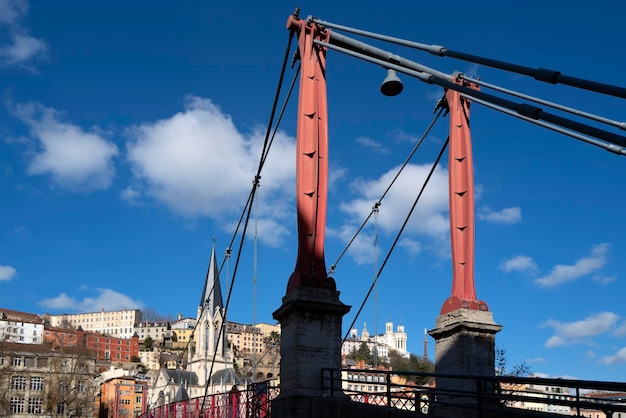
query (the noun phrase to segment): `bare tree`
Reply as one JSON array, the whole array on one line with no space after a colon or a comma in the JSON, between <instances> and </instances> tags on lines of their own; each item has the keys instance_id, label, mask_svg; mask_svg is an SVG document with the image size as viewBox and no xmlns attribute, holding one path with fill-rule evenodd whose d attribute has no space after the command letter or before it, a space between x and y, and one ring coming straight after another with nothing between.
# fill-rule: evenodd
<instances>
[{"instance_id":1,"label":"bare tree","mask_svg":"<svg viewBox=\"0 0 626 418\"><path fill-rule=\"evenodd\" d=\"M155 308L149 307L142 309L142 319L143 321L152 323L153 322L161 322L165 321L165 316L157 312Z\"/></svg>"},{"instance_id":2,"label":"bare tree","mask_svg":"<svg viewBox=\"0 0 626 418\"><path fill-rule=\"evenodd\" d=\"M12 371L10 366L9 357L4 355L4 353L0 353L0 416L6 416L10 415L10 405L9 394Z\"/></svg>"},{"instance_id":3,"label":"bare tree","mask_svg":"<svg viewBox=\"0 0 626 418\"><path fill-rule=\"evenodd\" d=\"M65 347L65 352L50 358L49 366L51 374L48 393L45 399L45 407L48 412L64 416L83 417L93 416L93 400L98 389L95 378L95 355L89 350L83 347L73 347L70 349Z\"/></svg>"},{"instance_id":4,"label":"bare tree","mask_svg":"<svg viewBox=\"0 0 626 418\"><path fill-rule=\"evenodd\" d=\"M65 318L60 322L59 327L60 328L71 330L75 330L75 326L67 319Z\"/></svg>"}]
</instances>

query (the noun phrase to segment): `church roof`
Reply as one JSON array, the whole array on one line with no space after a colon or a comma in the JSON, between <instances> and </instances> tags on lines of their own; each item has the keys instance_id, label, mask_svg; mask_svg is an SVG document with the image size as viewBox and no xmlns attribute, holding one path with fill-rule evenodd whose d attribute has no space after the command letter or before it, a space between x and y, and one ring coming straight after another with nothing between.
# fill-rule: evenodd
<instances>
[{"instance_id":1,"label":"church roof","mask_svg":"<svg viewBox=\"0 0 626 418\"><path fill-rule=\"evenodd\" d=\"M178 389L173 401L176 402L184 401L189 399L189 395L186 389L182 383L181 383Z\"/></svg>"},{"instance_id":2,"label":"church roof","mask_svg":"<svg viewBox=\"0 0 626 418\"><path fill-rule=\"evenodd\" d=\"M215 244L213 244L209 266L200 302L199 306L209 311L213 315L218 307L223 308L222 294L219 277L219 271L215 255Z\"/></svg>"},{"instance_id":3,"label":"church roof","mask_svg":"<svg viewBox=\"0 0 626 418\"><path fill-rule=\"evenodd\" d=\"M239 376L233 368L229 368L225 369L219 370L212 374L210 381L212 385L221 384L231 386L234 384L241 385L245 385L246 380L242 377Z\"/></svg>"},{"instance_id":4,"label":"church roof","mask_svg":"<svg viewBox=\"0 0 626 418\"><path fill-rule=\"evenodd\" d=\"M166 369L167 376L169 381L177 384L181 384L193 386L198 386L198 379L196 374L197 373L179 369Z\"/></svg>"}]
</instances>

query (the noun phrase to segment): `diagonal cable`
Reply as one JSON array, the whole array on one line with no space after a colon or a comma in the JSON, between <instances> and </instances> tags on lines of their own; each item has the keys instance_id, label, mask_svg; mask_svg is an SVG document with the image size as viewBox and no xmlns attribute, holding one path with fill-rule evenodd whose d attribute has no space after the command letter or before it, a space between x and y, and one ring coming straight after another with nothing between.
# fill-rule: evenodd
<instances>
[{"instance_id":1,"label":"diagonal cable","mask_svg":"<svg viewBox=\"0 0 626 418\"><path fill-rule=\"evenodd\" d=\"M442 104L443 97L437 104L438 112L429 125L414 148L412 150L382 195L375 203L371 211L352 237L346 246L332 265L328 274L331 275L335 270L338 263L343 257L354 241L365 226L375 211L378 210L383 200L399 176L410 161L440 116L444 108Z\"/></svg>"},{"instance_id":2,"label":"diagonal cable","mask_svg":"<svg viewBox=\"0 0 626 418\"><path fill-rule=\"evenodd\" d=\"M351 330L353 327L375 286L391 255L411 216L425 189L434 171L438 165L449 142L449 136L445 142L430 170L428 175L425 180L423 185L405 219L380 268L355 316L355 317L342 341L342 345L347 340Z\"/></svg>"}]
</instances>

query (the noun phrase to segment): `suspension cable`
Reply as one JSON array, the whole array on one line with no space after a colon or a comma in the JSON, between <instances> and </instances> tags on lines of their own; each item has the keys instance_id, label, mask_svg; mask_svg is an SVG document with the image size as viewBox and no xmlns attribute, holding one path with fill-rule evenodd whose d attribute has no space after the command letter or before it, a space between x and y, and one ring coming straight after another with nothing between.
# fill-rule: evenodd
<instances>
[{"instance_id":1,"label":"suspension cable","mask_svg":"<svg viewBox=\"0 0 626 418\"><path fill-rule=\"evenodd\" d=\"M374 266L373 270L374 274L374 280L376 280L376 275L378 268L379 254L378 237L378 226L379 204L377 201L372 210L374 211ZM374 335L378 335L378 329L377 331L378 321L378 286L376 283L374 294ZM378 367L378 343L375 339L374 367Z\"/></svg>"},{"instance_id":2,"label":"suspension cable","mask_svg":"<svg viewBox=\"0 0 626 418\"><path fill-rule=\"evenodd\" d=\"M626 148L614 144L608 143L608 144L586 136L565 129L557 126L516 113L510 110L485 101L462 94L460 96L489 108L520 119L571 137L601 148L618 155L626 155Z\"/></svg>"},{"instance_id":3,"label":"suspension cable","mask_svg":"<svg viewBox=\"0 0 626 418\"><path fill-rule=\"evenodd\" d=\"M348 27L324 21L313 17L311 21L326 27L337 29L367 37L397 44L428 52L441 57L447 56L453 58L532 77L536 80L553 84L564 84L573 87L622 98L626 98L626 88L569 76L565 75L558 71L542 68L533 68L452 50L446 48L438 45L429 45Z\"/></svg>"},{"instance_id":4,"label":"suspension cable","mask_svg":"<svg viewBox=\"0 0 626 418\"><path fill-rule=\"evenodd\" d=\"M459 74L451 75L441 72L370 46L355 41L343 36L348 41L344 45L353 47L357 45L368 53L360 53L350 49L325 42L313 40L317 44L350 55L417 78L425 83L433 84L462 93L472 98L476 98L514 111L521 115L530 117L536 120L543 120L567 129L574 130L582 134L592 136L620 146L626 146L626 137L544 111L540 108L523 103L518 103L455 83L450 81ZM378 56L384 59L374 57Z\"/></svg>"},{"instance_id":5,"label":"suspension cable","mask_svg":"<svg viewBox=\"0 0 626 418\"><path fill-rule=\"evenodd\" d=\"M464 74L459 74L459 78L484 87L488 88L510 95L521 98L557 109L569 113L592 120L619 128L619 129L626 130L626 122L620 122L569 107L521 93L492 84L484 82L484 81L467 76Z\"/></svg>"},{"instance_id":6,"label":"suspension cable","mask_svg":"<svg viewBox=\"0 0 626 418\"><path fill-rule=\"evenodd\" d=\"M223 315L219 333L217 337L210 369L205 385L205 389L200 414L203 415L210 380L212 375L218 348L222 342L226 347L227 341L220 342L225 329L227 320L227 314L238 269L248 225L250 219L252 204L254 200L261 176L261 172L268 152L273 139L270 141L270 135L272 128L289 56L293 36L293 32L290 31L277 86L271 110L259 163L251 191L236 230L231 240L228 250L232 247L239 228L243 219L243 225L240 242L233 271L233 276L229 287L227 296L222 315ZM214 291L214 284L212 291Z\"/></svg>"},{"instance_id":7,"label":"suspension cable","mask_svg":"<svg viewBox=\"0 0 626 418\"><path fill-rule=\"evenodd\" d=\"M448 137L442 147L425 180L415 200L393 242L381 266L372 283L349 328L342 341L342 345L346 341L354 325L378 281L378 280L399 240L413 212L433 174L440 161L449 142L449 137Z\"/></svg>"},{"instance_id":8,"label":"suspension cable","mask_svg":"<svg viewBox=\"0 0 626 418\"><path fill-rule=\"evenodd\" d=\"M343 257L373 214L375 208L378 209L382 203L382 201L388 193L395 182L406 166L410 161L442 113L445 109L445 103L444 98L440 99L437 103L435 110L438 111L433 119L417 143L403 163L390 183L384 192L374 205L372 210L352 237L333 264L332 264L328 273L330 275L334 274L337 264Z\"/></svg>"}]
</instances>

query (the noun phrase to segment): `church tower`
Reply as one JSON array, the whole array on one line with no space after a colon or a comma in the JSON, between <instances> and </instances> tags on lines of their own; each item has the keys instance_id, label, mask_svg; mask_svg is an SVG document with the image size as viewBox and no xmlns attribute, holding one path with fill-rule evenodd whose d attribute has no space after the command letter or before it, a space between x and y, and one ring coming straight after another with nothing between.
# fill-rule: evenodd
<instances>
[{"instance_id":1,"label":"church tower","mask_svg":"<svg viewBox=\"0 0 626 418\"><path fill-rule=\"evenodd\" d=\"M191 354L188 364L187 370L196 374L198 378L198 382L202 387L207 383L213 362L212 373L228 368L229 362L229 356L227 352L226 327L221 325L225 322L222 294L215 254L215 242L213 244L209 266L197 313L197 325L194 333L195 349Z\"/></svg>"}]
</instances>

